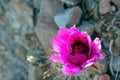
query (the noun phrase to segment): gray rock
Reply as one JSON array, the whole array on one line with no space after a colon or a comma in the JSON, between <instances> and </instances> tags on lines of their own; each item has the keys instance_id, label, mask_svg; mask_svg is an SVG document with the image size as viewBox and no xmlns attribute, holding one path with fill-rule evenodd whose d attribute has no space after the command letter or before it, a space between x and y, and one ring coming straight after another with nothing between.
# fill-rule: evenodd
<instances>
[{"instance_id":1,"label":"gray rock","mask_svg":"<svg viewBox=\"0 0 120 80\"><path fill-rule=\"evenodd\" d=\"M80 20L82 14L82 10L78 7L72 7L74 8L70 8L59 14L54 17L55 22L59 28L62 27L70 27L74 25L74 24L78 24Z\"/></svg>"},{"instance_id":2,"label":"gray rock","mask_svg":"<svg viewBox=\"0 0 120 80\"><path fill-rule=\"evenodd\" d=\"M9 3L13 0L0 0L0 6L2 6L2 7L5 11L8 10L9 6L8 7Z\"/></svg>"},{"instance_id":3,"label":"gray rock","mask_svg":"<svg viewBox=\"0 0 120 80\"><path fill-rule=\"evenodd\" d=\"M96 2L93 0L86 0L86 6L88 11L90 11L96 6Z\"/></svg>"},{"instance_id":4,"label":"gray rock","mask_svg":"<svg viewBox=\"0 0 120 80\"><path fill-rule=\"evenodd\" d=\"M89 35L92 35L94 30L94 25L92 23L88 22L84 22L86 21L82 22L82 24L81 25L77 27L80 31L87 31Z\"/></svg>"},{"instance_id":5,"label":"gray rock","mask_svg":"<svg viewBox=\"0 0 120 80\"><path fill-rule=\"evenodd\" d=\"M93 67L91 67L92 70L100 74L103 74L107 72L107 65L105 59L101 61L95 63Z\"/></svg>"},{"instance_id":6,"label":"gray rock","mask_svg":"<svg viewBox=\"0 0 120 80\"><path fill-rule=\"evenodd\" d=\"M5 26L6 25L5 20L6 22L5 18L5 14L3 9L0 3L0 26Z\"/></svg>"},{"instance_id":7,"label":"gray rock","mask_svg":"<svg viewBox=\"0 0 120 80\"><path fill-rule=\"evenodd\" d=\"M60 0L62 1L68 5L69 6L73 6L79 3L81 0Z\"/></svg>"},{"instance_id":8,"label":"gray rock","mask_svg":"<svg viewBox=\"0 0 120 80\"><path fill-rule=\"evenodd\" d=\"M118 7L120 7L120 0L110 0Z\"/></svg>"},{"instance_id":9,"label":"gray rock","mask_svg":"<svg viewBox=\"0 0 120 80\"><path fill-rule=\"evenodd\" d=\"M107 74L103 74L99 76L98 79L95 80L111 80L110 76Z\"/></svg>"},{"instance_id":10,"label":"gray rock","mask_svg":"<svg viewBox=\"0 0 120 80\"><path fill-rule=\"evenodd\" d=\"M103 24L103 21L97 21L92 24L94 24L95 32L100 33L101 32L101 28Z\"/></svg>"},{"instance_id":11,"label":"gray rock","mask_svg":"<svg viewBox=\"0 0 120 80\"><path fill-rule=\"evenodd\" d=\"M10 23L10 25L14 28L19 28L24 26L25 27L33 27L34 25L32 17L33 15L33 8L28 5L27 3L20 1L13 1L9 4L9 8L8 9L10 10L6 11L5 16L6 14L6 17Z\"/></svg>"},{"instance_id":12,"label":"gray rock","mask_svg":"<svg viewBox=\"0 0 120 80\"><path fill-rule=\"evenodd\" d=\"M40 11L39 18L37 23L36 32L41 44L42 44L43 48L44 48L45 52L50 54L51 52L51 41L52 37L56 34L58 29L56 24L54 22L54 16L59 13L63 11L64 10L63 3L58 0L44 0L41 2Z\"/></svg>"},{"instance_id":13,"label":"gray rock","mask_svg":"<svg viewBox=\"0 0 120 80\"><path fill-rule=\"evenodd\" d=\"M107 38L102 38L102 42L105 48L109 48L110 40Z\"/></svg>"},{"instance_id":14,"label":"gray rock","mask_svg":"<svg viewBox=\"0 0 120 80\"><path fill-rule=\"evenodd\" d=\"M33 6L37 9L39 10L40 9L40 5L42 1L43 0L33 0Z\"/></svg>"},{"instance_id":15,"label":"gray rock","mask_svg":"<svg viewBox=\"0 0 120 80\"><path fill-rule=\"evenodd\" d=\"M32 18L33 14L33 10L27 3L22 0L0 0L0 33L1 31L0 38L0 44L1 48L0 53L0 80L27 80L28 72L27 73L28 64L26 60L26 56L27 52L25 48L22 45L15 42L15 36L17 36L19 37L18 41L21 41L22 39L22 42L25 46L24 42L25 40L23 36L20 35L24 33L21 29L27 27L27 29L33 27L33 20ZM27 43L27 40L26 41Z\"/></svg>"},{"instance_id":16,"label":"gray rock","mask_svg":"<svg viewBox=\"0 0 120 80\"><path fill-rule=\"evenodd\" d=\"M108 72L107 71L107 64L105 59L101 61L100 60L97 64L96 62L97 66L96 67L98 68L97 72L101 74Z\"/></svg>"},{"instance_id":17,"label":"gray rock","mask_svg":"<svg viewBox=\"0 0 120 80\"><path fill-rule=\"evenodd\" d=\"M1 5L0 8L0 17L3 13L3 10Z\"/></svg>"},{"instance_id":18,"label":"gray rock","mask_svg":"<svg viewBox=\"0 0 120 80\"><path fill-rule=\"evenodd\" d=\"M65 10L64 9L63 3L58 0L59 1L54 0L54 1L49 0L45 0L44 2L44 0L41 2L40 9L40 14L39 15L40 19L39 20L44 22L53 23L54 23L54 18L53 17L59 13Z\"/></svg>"},{"instance_id":19,"label":"gray rock","mask_svg":"<svg viewBox=\"0 0 120 80\"><path fill-rule=\"evenodd\" d=\"M99 0L99 12L102 16L103 15L112 11L111 5L110 4L110 0Z\"/></svg>"},{"instance_id":20,"label":"gray rock","mask_svg":"<svg viewBox=\"0 0 120 80\"><path fill-rule=\"evenodd\" d=\"M120 47L120 34L115 40L115 45L118 47Z\"/></svg>"},{"instance_id":21,"label":"gray rock","mask_svg":"<svg viewBox=\"0 0 120 80\"><path fill-rule=\"evenodd\" d=\"M94 19L97 20L99 18L98 13L98 8L97 3L93 0L86 0L86 6L88 11L92 13Z\"/></svg>"},{"instance_id":22,"label":"gray rock","mask_svg":"<svg viewBox=\"0 0 120 80\"><path fill-rule=\"evenodd\" d=\"M120 71L120 56L116 56L113 60L112 66L113 66L114 71Z\"/></svg>"},{"instance_id":23,"label":"gray rock","mask_svg":"<svg viewBox=\"0 0 120 80\"><path fill-rule=\"evenodd\" d=\"M95 6L94 10L93 8L93 18L94 20L98 20L99 18L98 10L98 6Z\"/></svg>"},{"instance_id":24,"label":"gray rock","mask_svg":"<svg viewBox=\"0 0 120 80\"><path fill-rule=\"evenodd\" d=\"M23 0L28 3L28 4L33 6L33 1L35 0ZM21 0L17 0L15 1L19 1Z\"/></svg>"},{"instance_id":25,"label":"gray rock","mask_svg":"<svg viewBox=\"0 0 120 80\"><path fill-rule=\"evenodd\" d=\"M115 37L115 44L113 46L113 52L115 56L118 56L120 53L120 35L118 35L116 39Z\"/></svg>"}]
</instances>

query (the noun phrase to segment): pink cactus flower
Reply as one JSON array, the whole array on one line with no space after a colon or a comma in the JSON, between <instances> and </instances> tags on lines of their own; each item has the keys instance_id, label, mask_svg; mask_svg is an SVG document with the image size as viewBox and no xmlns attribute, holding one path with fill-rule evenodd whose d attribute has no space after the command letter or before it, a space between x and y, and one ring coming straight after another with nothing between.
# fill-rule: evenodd
<instances>
[{"instance_id":1,"label":"pink cactus flower","mask_svg":"<svg viewBox=\"0 0 120 80\"><path fill-rule=\"evenodd\" d=\"M58 52L58 54L51 54L50 60L57 63L61 63L63 65L62 72L67 75L72 76L79 73L82 70L86 69L86 68L91 66L98 60L102 60L104 57L102 53L101 52L101 40L98 38L94 38L96 39L92 42L91 38L90 37L87 32L80 32L77 28L73 27L72 27L68 29L66 28L60 28L60 30L59 30L57 35L52 39L52 47L54 51Z\"/></svg>"}]
</instances>

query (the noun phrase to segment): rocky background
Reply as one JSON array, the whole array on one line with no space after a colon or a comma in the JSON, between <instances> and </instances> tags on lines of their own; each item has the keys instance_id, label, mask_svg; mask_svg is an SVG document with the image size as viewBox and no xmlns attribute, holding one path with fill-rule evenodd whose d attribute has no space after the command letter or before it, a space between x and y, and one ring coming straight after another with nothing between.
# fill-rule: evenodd
<instances>
[{"instance_id":1,"label":"rocky background","mask_svg":"<svg viewBox=\"0 0 120 80\"><path fill-rule=\"evenodd\" d=\"M118 0L0 0L0 80L120 80L120 72L119 74L120 68L120 1ZM77 28L81 31L87 31L91 36L93 40L96 36L97 36L101 38L102 42L102 52L105 56L105 59L100 62L96 62L97 69L93 69L91 68L86 70L82 72L77 76L71 77L64 76L59 72L58 72L49 60L49 55L53 52L51 46L50 42L52 37L57 33L58 29L62 26L69 28L70 27L74 25L76 25ZM60 65L55 65L58 66Z\"/></svg>"}]
</instances>

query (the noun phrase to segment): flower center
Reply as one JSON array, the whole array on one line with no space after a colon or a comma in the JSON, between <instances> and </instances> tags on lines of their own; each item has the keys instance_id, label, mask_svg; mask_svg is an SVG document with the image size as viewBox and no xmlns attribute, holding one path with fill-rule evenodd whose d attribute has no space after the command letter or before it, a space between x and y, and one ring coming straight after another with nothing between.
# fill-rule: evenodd
<instances>
[{"instance_id":1,"label":"flower center","mask_svg":"<svg viewBox=\"0 0 120 80\"><path fill-rule=\"evenodd\" d=\"M84 54L88 53L88 47L85 45L81 43L77 43L73 45L72 46L72 51L71 55L80 54Z\"/></svg>"}]
</instances>

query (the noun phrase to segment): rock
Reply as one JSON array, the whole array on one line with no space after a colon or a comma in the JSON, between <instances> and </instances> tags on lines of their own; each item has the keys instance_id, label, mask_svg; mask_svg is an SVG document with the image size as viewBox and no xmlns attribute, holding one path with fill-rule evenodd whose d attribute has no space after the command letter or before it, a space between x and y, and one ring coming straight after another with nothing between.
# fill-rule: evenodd
<instances>
[{"instance_id":1,"label":"rock","mask_svg":"<svg viewBox=\"0 0 120 80\"><path fill-rule=\"evenodd\" d=\"M100 74L102 74L107 72L107 67L106 62L107 61L103 60L99 62L96 62L93 67L91 67L92 69L93 70Z\"/></svg>"},{"instance_id":2,"label":"rock","mask_svg":"<svg viewBox=\"0 0 120 80\"><path fill-rule=\"evenodd\" d=\"M120 34L115 40L115 45L118 47L120 47Z\"/></svg>"},{"instance_id":3,"label":"rock","mask_svg":"<svg viewBox=\"0 0 120 80\"><path fill-rule=\"evenodd\" d=\"M29 66L28 75L29 73L28 78L28 80L36 80L35 77L35 69L36 67L30 64Z\"/></svg>"},{"instance_id":4,"label":"rock","mask_svg":"<svg viewBox=\"0 0 120 80\"><path fill-rule=\"evenodd\" d=\"M64 10L63 3L58 0L42 0L40 8L40 12L39 17L36 28L36 32L40 42L44 49L46 53L51 53L51 40L54 35L55 37L55 35L57 32L58 28L56 24L54 22L54 16L63 11Z\"/></svg>"},{"instance_id":5,"label":"rock","mask_svg":"<svg viewBox=\"0 0 120 80\"><path fill-rule=\"evenodd\" d=\"M93 0L86 0L86 6L88 11L90 11L96 6L96 2Z\"/></svg>"},{"instance_id":6,"label":"rock","mask_svg":"<svg viewBox=\"0 0 120 80\"><path fill-rule=\"evenodd\" d=\"M89 11L89 16L93 16L94 21L95 20L98 20L99 16L98 13L98 8L97 3L93 0L86 0L86 6L88 13Z\"/></svg>"},{"instance_id":7,"label":"rock","mask_svg":"<svg viewBox=\"0 0 120 80\"><path fill-rule=\"evenodd\" d=\"M120 53L120 47L117 47L117 46L113 44L112 48L113 54L113 56L118 56Z\"/></svg>"},{"instance_id":8,"label":"rock","mask_svg":"<svg viewBox=\"0 0 120 80\"><path fill-rule=\"evenodd\" d=\"M120 56L115 56L117 57L114 57L112 64L114 71L120 71Z\"/></svg>"},{"instance_id":9,"label":"rock","mask_svg":"<svg viewBox=\"0 0 120 80\"><path fill-rule=\"evenodd\" d=\"M40 5L42 1L43 0L33 0L33 6L37 9L39 10L40 9Z\"/></svg>"},{"instance_id":10,"label":"rock","mask_svg":"<svg viewBox=\"0 0 120 80\"><path fill-rule=\"evenodd\" d=\"M94 26L95 32L100 33L101 33L101 28L103 24L103 21L95 21L97 22L93 22Z\"/></svg>"},{"instance_id":11,"label":"rock","mask_svg":"<svg viewBox=\"0 0 120 80\"><path fill-rule=\"evenodd\" d=\"M112 9L110 4L110 0L99 0L99 12L102 16L103 15L112 11L111 9Z\"/></svg>"},{"instance_id":12,"label":"rock","mask_svg":"<svg viewBox=\"0 0 120 80\"><path fill-rule=\"evenodd\" d=\"M78 24L80 20L82 14L82 10L78 7L72 7L74 8L70 8L59 14L54 17L55 22L59 28L62 27L70 27L74 25L74 24Z\"/></svg>"},{"instance_id":13,"label":"rock","mask_svg":"<svg viewBox=\"0 0 120 80\"><path fill-rule=\"evenodd\" d=\"M5 11L9 10L9 2L10 4L12 0L0 0L0 7L1 5L4 10Z\"/></svg>"},{"instance_id":14,"label":"rock","mask_svg":"<svg viewBox=\"0 0 120 80\"><path fill-rule=\"evenodd\" d=\"M3 13L3 10L1 5L0 8L0 18Z\"/></svg>"},{"instance_id":15,"label":"rock","mask_svg":"<svg viewBox=\"0 0 120 80\"><path fill-rule=\"evenodd\" d=\"M109 75L107 74L103 74L99 76L98 80L111 80Z\"/></svg>"},{"instance_id":16,"label":"rock","mask_svg":"<svg viewBox=\"0 0 120 80\"><path fill-rule=\"evenodd\" d=\"M6 18L5 12L7 7L9 7L8 4L10 2L8 2L4 0L0 0L0 26L2 27L7 25L5 24L9 23L7 22L5 16Z\"/></svg>"},{"instance_id":17,"label":"rock","mask_svg":"<svg viewBox=\"0 0 120 80\"><path fill-rule=\"evenodd\" d=\"M69 6L73 6L78 4L81 0L60 0L62 1L68 5Z\"/></svg>"},{"instance_id":18,"label":"rock","mask_svg":"<svg viewBox=\"0 0 120 80\"><path fill-rule=\"evenodd\" d=\"M34 25L32 17L33 15L33 11L32 7L31 7L26 3L22 1L14 1L9 4L9 9L8 7L9 11L6 11L5 16L6 14L6 17L10 23L13 28L19 28L24 26L25 27L33 27Z\"/></svg>"},{"instance_id":19,"label":"rock","mask_svg":"<svg viewBox=\"0 0 120 80\"><path fill-rule=\"evenodd\" d=\"M95 7L92 12L93 16L94 21L95 20L98 20L99 18L99 13L98 15L99 10L98 12L98 6L95 6Z\"/></svg>"},{"instance_id":20,"label":"rock","mask_svg":"<svg viewBox=\"0 0 120 80\"><path fill-rule=\"evenodd\" d=\"M114 43L112 47L112 49L114 56L118 56L120 53L120 35L118 35L115 39ZM114 34L114 33L113 32L113 34Z\"/></svg>"},{"instance_id":21,"label":"rock","mask_svg":"<svg viewBox=\"0 0 120 80\"><path fill-rule=\"evenodd\" d=\"M13 57L11 53L7 53L7 50L6 52L2 51L0 53L1 53L0 56L0 69L1 67L0 72L1 72L0 75L0 80L22 80L20 79L25 80L27 80L27 72L26 74L27 70L24 68L22 68L24 67L20 65L22 64L25 62L21 62L21 64L20 63L18 59L16 61L15 56ZM28 64L24 65L25 66Z\"/></svg>"},{"instance_id":22,"label":"rock","mask_svg":"<svg viewBox=\"0 0 120 80\"><path fill-rule=\"evenodd\" d=\"M118 0L110 0L118 7L120 7L120 1Z\"/></svg>"},{"instance_id":23,"label":"rock","mask_svg":"<svg viewBox=\"0 0 120 80\"><path fill-rule=\"evenodd\" d=\"M81 25L77 27L80 31L87 31L89 35L92 35L94 30L94 25L92 23L88 22L84 22L86 21L82 22L82 24Z\"/></svg>"},{"instance_id":24,"label":"rock","mask_svg":"<svg viewBox=\"0 0 120 80\"><path fill-rule=\"evenodd\" d=\"M107 38L102 38L102 42L104 47L107 48L109 48L110 40Z\"/></svg>"},{"instance_id":25,"label":"rock","mask_svg":"<svg viewBox=\"0 0 120 80\"><path fill-rule=\"evenodd\" d=\"M103 37L108 37L108 33L106 32L102 32L101 35Z\"/></svg>"},{"instance_id":26,"label":"rock","mask_svg":"<svg viewBox=\"0 0 120 80\"><path fill-rule=\"evenodd\" d=\"M44 22L53 23L54 23L54 18L53 17L59 13L63 11L64 11L64 7L62 2L54 0L55 1L47 0L43 1L45 0L43 0L41 3L40 10L40 14L39 15L40 19L39 20Z\"/></svg>"},{"instance_id":27,"label":"rock","mask_svg":"<svg viewBox=\"0 0 120 80\"><path fill-rule=\"evenodd\" d=\"M4 13L2 14L0 14L0 25L1 27L6 26L6 22L7 24L5 17L2 16L5 16Z\"/></svg>"},{"instance_id":28,"label":"rock","mask_svg":"<svg viewBox=\"0 0 120 80\"><path fill-rule=\"evenodd\" d=\"M79 75L80 79L77 80L93 80L92 76L96 74L95 71L94 71L89 68L88 68L84 70L79 73Z\"/></svg>"},{"instance_id":29,"label":"rock","mask_svg":"<svg viewBox=\"0 0 120 80\"><path fill-rule=\"evenodd\" d=\"M0 33L1 31L0 37L0 45L2 50L0 50L0 80L27 80L28 78L28 69L27 71L28 66L28 62L26 61L26 57L28 50L26 50L25 46L24 46L21 44L15 42L17 41L21 41L24 45L24 42L27 42L23 36L20 35L28 32L31 27L33 28L34 27L33 18L33 8L26 3L25 0L0 0ZM23 28L27 30L24 33L22 30ZM1 43L2 41L3 43L2 45ZM30 51L31 49L30 47L30 49L28 48ZM3 49L2 47L3 45ZM4 48L5 46L5 50ZM15 40L16 38L16 41Z\"/></svg>"},{"instance_id":30,"label":"rock","mask_svg":"<svg viewBox=\"0 0 120 80\"><path fill-rule=\"evenodd\" d=\"M33 6L33 1L35 0L23 0L26 2L30 5ZM18 0L16 1L21 1L19 0Z\"/></svg>"}]
</instances>

